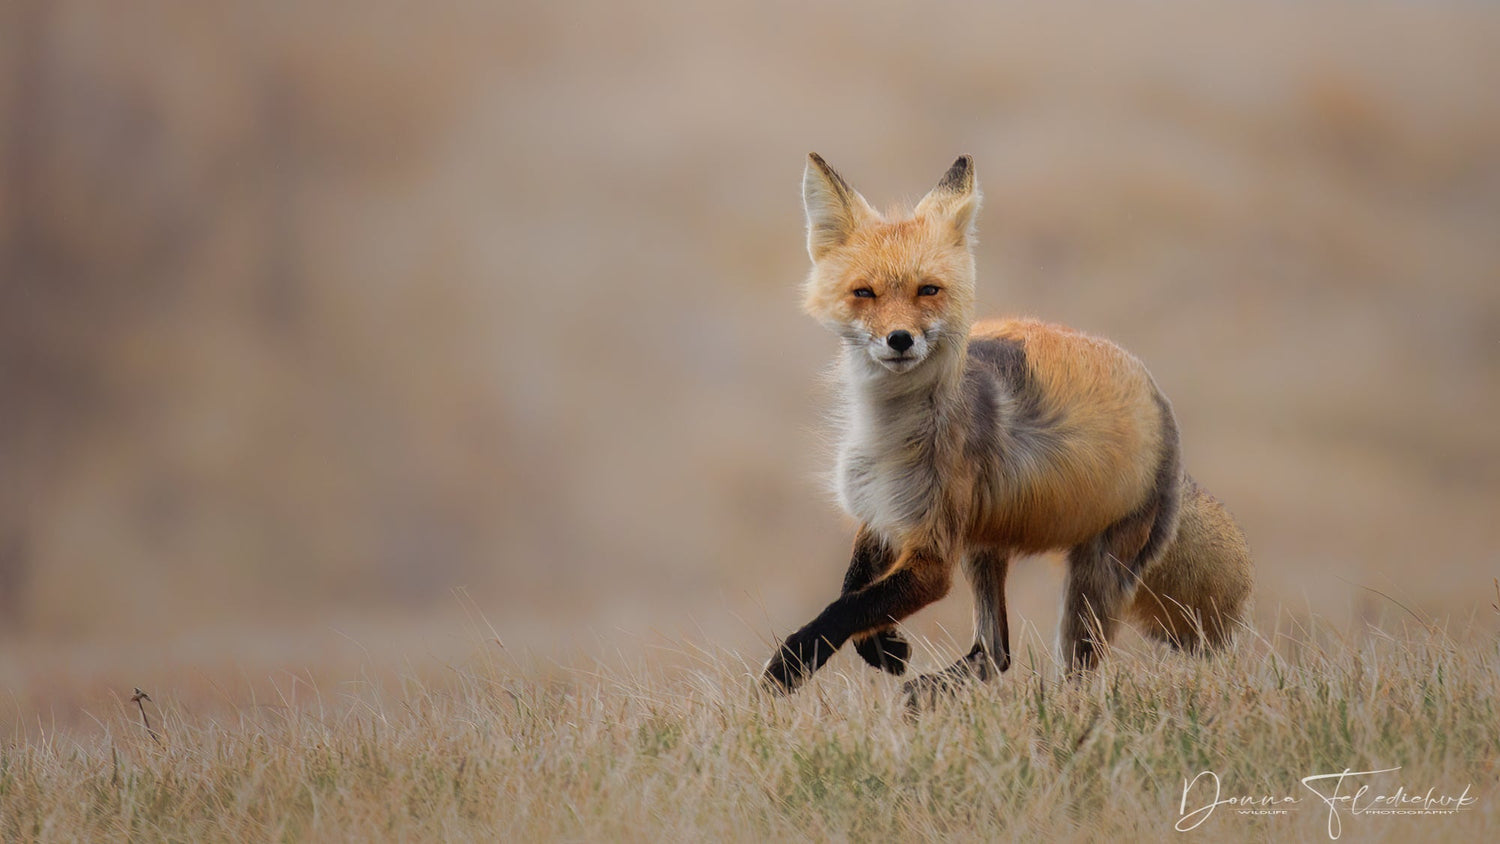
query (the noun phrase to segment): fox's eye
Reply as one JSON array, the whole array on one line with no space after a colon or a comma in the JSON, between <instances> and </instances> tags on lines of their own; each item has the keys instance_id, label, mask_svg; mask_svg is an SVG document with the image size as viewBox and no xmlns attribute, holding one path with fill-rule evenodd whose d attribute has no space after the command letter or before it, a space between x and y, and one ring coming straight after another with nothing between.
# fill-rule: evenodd
<instances>
[{"instance_id":1,"label":"fox's eye","mask_svg":"<svg viewBox=\"0 0 1500 844\"><path fill-rule=\"evenodd\" d=\"M920 287L918 291L918 296L933 296L939 294L940 288L936 285L928 284Z\"/></svg>"},{"instance_id":2,"label":"fox's eye","mask_svg":"<svg viewBox=\"0 0 1500 844\"><path fill-rule=\"evenodd\" d=\"M853 295L857 298L875 298L875 293L870 287L861 287L853 291Z\"/></svg>"}]
</instances>

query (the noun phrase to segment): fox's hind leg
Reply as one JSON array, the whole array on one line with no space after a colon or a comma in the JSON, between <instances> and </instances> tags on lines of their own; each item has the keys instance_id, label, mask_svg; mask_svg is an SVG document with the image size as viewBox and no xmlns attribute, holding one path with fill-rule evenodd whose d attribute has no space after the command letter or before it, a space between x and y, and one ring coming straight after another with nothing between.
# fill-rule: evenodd
<instances>
[{"instance_id":1,"label":"fox's hind leg","mask_svg":"<svg viewBox=\"0 0 1500 844\"><path fill-rule=\"evenodd\" d=\"M1160 548L1171 541L1177 529L1178 509L1177 500L1174 496L1169 507L1142 511L1111 527L1101 534L1070 549L1068 553L1062 616L1059 623L1059 646L1070 677L1096 667L1122 616L1127 615L1142 572L1161 553Z\"/></svg>"},{"instance_id":2,"label":"fox's hind leg","mask_svg":"<svg viewBox=\"0 0 1500 844\"><path fill-rule=\"evenodd\" d=\"M1157 396L1167 434L1153 488L1141 506L1094 537L1069 549L1063 608L1059 629L1059 643L1070 677L1096 666L1144 570L1171 545L1179 528L1185 475L1180 468L1176 426L1165 399Z\"/></svg>"},{"instance_id":3,"label":"fox's hind leg","mask_svg":"<svg viewBox=\"0 0 1500 844\"><path fill-rule=\"evenodd\" d=\"M922 676L906 683L903 688L909 706L916 707L931 700L937 693L951 691L957 686L971 680L988 681L1010 667L1010 648L1005 588L1011 554L1008 550L986 548L975 550L965 558L964 567L974 593L975 607L975 643L967 654L942 671Z\"/></svg>"},{"instance_id":4,"label":"fox's hind leg","mask_svg":"<svg viewBox=\"0 0 1500 844\"><path fill-rule=\"evenodd\" d=\"M1114 569L1122 565L1099 537L1069 550L1062 614L1059 624L1059 645L1070 675L1095 667L1118 622L1117 617L1127 597L1128 582Z\"/></svg>"},{"instance_id":5,"label":"fox's hind leg","mask_svg":"<svg viewBox=\"0 0 1500 844\"><path fill-rule=\"evenodd\" d=\"M864 588L888 571L895 561L895 551L867 526L862 526L856 537L851 561L845 577L841 594L848 595ZM905 673L910 654L910 645L893 625L854 637L853 643L857 653L870 665L895 675Z\"/></svg>"}]
</instances>

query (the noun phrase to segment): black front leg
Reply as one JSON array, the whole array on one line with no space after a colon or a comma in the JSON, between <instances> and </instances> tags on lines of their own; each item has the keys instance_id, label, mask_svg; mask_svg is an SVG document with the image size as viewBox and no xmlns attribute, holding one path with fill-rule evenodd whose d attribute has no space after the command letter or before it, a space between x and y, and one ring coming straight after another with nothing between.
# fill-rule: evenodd
<instances>
[{"instance_id":1,"label":"black front leg","mask_svg":"<svg viewBox=\"0 0 1500 844\"><path fill-rule=\"evenodd\" d=\"M864 588L888 571L895 562L895 551L866 525L861 527L855 539L851 561L844 580L842 594L846 595ZM904 673L908 664L911 650L910 645L892 625L854 637L854 647L862 659L872 666L897 676Z\"/></svg>"},{"instance_id":2,"label":"black front leg","mask_svg":"<svg viewBox=\"0 0 1500 844\"><path fill-rule=\"evenodd\" d=\"M945 595L952 580L947 561L930 552L908 553L894 571L862 589L843 595L831 604L810 623L789 636L765 668L762 681L783 693L794 690L829 659L835 651L853 636L888 626Z\"/></svg>"},{"instance_id":3,"label":"black front leg","mask_svg":"<svg viewBox=\"0 0 1500 844\"><path fill-rule=\"evenodd\" d=\"M850 564L845 576L841 593L845 595L865 588L891 568L895 561L896 555L894 550L876 533L867 525L860 528L855 538Z\"/></svg>"}]
</instances>

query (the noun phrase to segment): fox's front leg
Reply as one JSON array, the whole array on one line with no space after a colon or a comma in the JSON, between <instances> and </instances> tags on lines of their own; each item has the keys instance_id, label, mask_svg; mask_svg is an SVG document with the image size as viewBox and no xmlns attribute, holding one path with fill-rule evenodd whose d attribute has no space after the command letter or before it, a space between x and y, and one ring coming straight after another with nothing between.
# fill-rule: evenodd
<instances>
[{"instance_id":1,"label":"fox's front leg","mask_svg":"<svg viewBox=\"0 0 1500 844\"><path fill-rule=\"evenodd\" d=\"M952 692L965 683L976 680L983 682L1008 669L1011 661L1007 607L1005 597L1005 584L1012 552L1008 549L982 548L972 551L966 558L964 568L973 589L975 604L975 643L970 651L947 669L918 677L903 686L909 708L916 710L935 701L938 695Z\"/></svg>"},{"instance_id":2,"label":"fox's front leg","mask_svg":"<svg viewBox=\"0 0 1500 844\"><path fill-rule=\"evenodd\" d=\"M851 561L844 580L842 594L847 595L865 588L891 568L896 558L895 551L868 524L860 528L855 540ZM906 670L910 654L910 645L893 626L885 626L866 634L854 636L853 642L857 653L870 665L895 675L902 675Z\"/></svg>"},{"instance_id":3,"label":"fox's front leg","mask_svg":"<svg viewBox=\"0 0 1500 844\"><path fill-rule=\"evenodd\" d=\"M841 595L811 622L788 637L764 669L763 683L783 692L793 691L831 657L833 653L853 636L889 626L946 594L951 582L950 564L944 555L925 548L905 551L889 572L864 588Z\"/></svg>"}]
</instances>

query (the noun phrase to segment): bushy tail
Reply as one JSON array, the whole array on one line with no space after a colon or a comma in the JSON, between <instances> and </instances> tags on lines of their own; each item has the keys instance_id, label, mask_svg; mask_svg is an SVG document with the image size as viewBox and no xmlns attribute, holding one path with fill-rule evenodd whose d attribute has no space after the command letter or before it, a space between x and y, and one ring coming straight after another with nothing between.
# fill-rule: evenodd
<instances>
[{"instance_id":1,"label":"bushy tail","mask_svg":"<svg viewBox=\"0 0 1500 844\"><path fill-rule=\"evenodd\" d=\"M1246 538L1223 505L1189 477L1184 477L1180 524L1175 539L1161 557L1145 568L1125 616L1148 637L1191 652L1212 651L1228 644L1238 629L1248 622L1253 581L1253 566Z\"/></svg>"}]
</instances>

